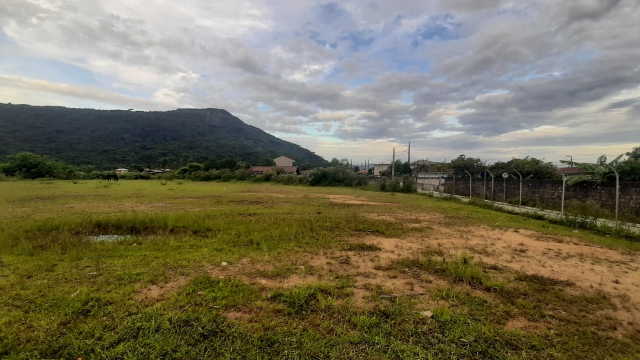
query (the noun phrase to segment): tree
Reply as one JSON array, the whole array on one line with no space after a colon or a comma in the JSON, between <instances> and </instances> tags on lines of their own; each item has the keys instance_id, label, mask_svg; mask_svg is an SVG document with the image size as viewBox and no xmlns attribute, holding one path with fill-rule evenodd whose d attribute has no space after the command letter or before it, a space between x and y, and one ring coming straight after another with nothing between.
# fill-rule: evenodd
<instances>
[{"instance_id":1,"label":"tree","mask_svg":"<svg viewBox=\"0 0 640 360\"><path fill-rule=\"evenodd\" d=\"M200 164L195 163L191 163L186 166L178 170L178 174L183 175L184 175L196 172L201 171L203 170L203 166Z\"/></svg>"},{"instance_id":2,"label":"tree","mask_svg":"<svg viewBox=\"0 0 640 360\"><path fill-rule=\"evenodd\" d=\"M623 157L623 153L617 157L612 162L607 163L607 157L603 154L597 159L596 163L574 163L582 170L589 173L588 174L572 177L567 182L567 184L572 185L584 181L590 180L603 181L609 176L613 176L613 172L611 171L611 167L615 168L619 165L619 160ZM559 162L566 164L570 164L572 161L562 160Z\"/></svg>"},{"instance_id":3,"label":"tree","mask_svg":"<svg viewBox=\"0 0 640 360\"><path fill-rule=\"evenodd\" d=\"M452 160L450 165L456 175L466 175L466 170L473 175L477 175L486 169L485 165L479 158L475 158L467 157L464 155L459 155L459 157Z\"/></svg>"},{"instance_id":4,"label":"tree","mask_svg":"<svg viewBox=\"0 0 640 360\"><path fill-rule=\"evenodd\" d=\"M329 166L332 167L337 167L341 165L340 162L340 160L336 158L334 158L330 161Z\"/></svg>"},{"instance_id":5,"label":"tree","mask_svg":"<svg viewBox=\"0 0 640 360\"><path fill-rule=\"evenodd\" d=\"M640 160L640 146L634 147L631 151L626 153L627 156L629 156L629 159L636 160Z\"/></svg>"},{"instance_id":6,"label":"tree","mask_svg":"<svg viewBox=\"0 0 640 360\"><path fill-rule=\"evenodd\" d=\"M527 157L521 159L517 158L513 158L506 162L496 162L487 168L495 175L507 172L515 175L514 170L517 170L522 175L523 179L560 179L561 176L551 162L545 162L542 160L527 156Z\"/></svg>"},{"instance_id":7,"label":"tree","mask_svg":"<svg viewBox=\"0 0 640 360\"><path fill-rule=\"evenodd\" d=\"M160 166L162 169L166 169L167 168L169 163L169 159L167 157L163 157L159 159Z\"/></svg>"},{"instance_id":8,"label":"tree","mask_svg":"<svg viewBox=\"0 0 640 360\"><path fill-rule=\"evenodd\" d=\"M310 163L306 162L304 163L300 166L301 171L302 170L303 171L310 170L312 166Z\"/></svg>"},{"instance_id":9,"label":"tree","mask_svg":"<svg viewBox=\"0 0 640 360\"><path fill-rule=\"evenodd\" d=\"M404 162L404 163L400 160L394 160L396 161L392 164L394 165L393 173L396 175L411 174L412 172L410 166L408 162ZM392 166L390 165L387 169L388 173L392 175Z\"/></svg>"},{"instance_id":10,"label":"tree","mask_svg":"<svg viewBox=\"0 0 640 360\"><path fill-rule=\"evenodd\" d=\"M257 163L257 166L274 166L275 164L275 163L272 158L266 157L262 159Z\"/></svg>"},{"instance_id":11,"label":"tree","mask_svg":"<svg viewBox=\"0 0 640 360\"><path fill-rule=\"evenodd\" d=\"M640 182L640 159L630 158L620 163L614 168L619 172L620 180L625 181L635 181Z\"/></svg>"},{"instance_id":12,"label":"tree","mask_svg":"<svg viewBox=\"0 0 640 360\"><path fill-rule=\"evenodd\" d=\"M76 172L75 168L61 162L55 161L47 156L43 156L27 152L22 152L15 155L11 155L7 156L7 162L0 165L0 172L8 176L20 176L26 179L33 179L49 177L67 179L72 178Z\"/></svg>"}]
</instances>

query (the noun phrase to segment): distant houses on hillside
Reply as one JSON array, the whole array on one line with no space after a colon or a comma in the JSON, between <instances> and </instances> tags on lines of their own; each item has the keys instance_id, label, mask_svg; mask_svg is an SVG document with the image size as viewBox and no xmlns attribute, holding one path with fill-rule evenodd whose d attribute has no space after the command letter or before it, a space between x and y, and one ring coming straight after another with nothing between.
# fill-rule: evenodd
<instances>
[{"instance_id":1,"label":"distant houses on hillside","mask_svg":"<svg viewBox=\"0 0 640 360\"><path fill-rule=\"evenodd\" d=\"M250 171L254 174L262 174L273 170L277 168L283 169L285 173L290 174L294 174L299 175L300 171L297 166L293 166L294 160L284 156L280 156L280 157L273 159L275 166L251 166Z\"/></svg>"},{"instance_id":2,"label":"distant houses on hillside","mask_svg":"<svg viewBox=\"0 0 640 360\"><path fill-rule=\"evenodd\" d=\"M273 159L275 166L280 167L292 167L295 160L289 158L284 156L280 156L280 157Z\"/></svg>"}]
</instances>

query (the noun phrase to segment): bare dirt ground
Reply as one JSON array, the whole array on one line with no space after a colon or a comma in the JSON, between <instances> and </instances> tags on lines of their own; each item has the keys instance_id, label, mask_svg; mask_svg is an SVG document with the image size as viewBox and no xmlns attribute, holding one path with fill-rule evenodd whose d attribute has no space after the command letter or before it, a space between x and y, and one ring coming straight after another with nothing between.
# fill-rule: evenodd
<instances>
[{"instance_id":1,"label":"bare dirt ground","mask_svg":"<svg viewBox=\"0 0 640 360\"><path fill-rule=\"evenodd\" d=\"M574 283L573 292L601 290L610 295L618 309L611 314L621 320L627 330L640 327L640 253L607 249L571 237L546 235L529 230L499 229L488 227L459 227L445 226L443 214L414 214L399 211L387 214L364 214L369 218L386 221L398 221L409 227L422 227L426 229L413 236L402 238L388 238L367 234L353 238L352 242L362 242L378 246L381 251L362 251L330 250L293 256L286 260L289 269L274 276L273 270L283 264L259 262L245 259L227 266L212 265L206 270L210 275L221 278L232 277L267 288L286 288L325 281L332 281L336 276L348 275L355 279L353 298L356 304L364 307L368 306L373 292L380 289L396 294L427 293L418 297L427 305L431 303L428 293L429 289L445 285L446 281L436 276L411 274L411 268L400 271L384 270L385 266L398 259L415 257L424 251L438 249L448 257L454 257L464 253L473 255L476 260L530 274L534 274ZM136 295L137 299L163 298L186 283L185 278L178 278L164 285L154 285L142 290ZM522 318L515 318L507 324L506 328L534 331L544 329L544 324L531 323ZM383 205L350 196L329 195L331 201L350 204ZM228 314L232 317L244 317L244 313Z\"/></svg>"}]
</instances>

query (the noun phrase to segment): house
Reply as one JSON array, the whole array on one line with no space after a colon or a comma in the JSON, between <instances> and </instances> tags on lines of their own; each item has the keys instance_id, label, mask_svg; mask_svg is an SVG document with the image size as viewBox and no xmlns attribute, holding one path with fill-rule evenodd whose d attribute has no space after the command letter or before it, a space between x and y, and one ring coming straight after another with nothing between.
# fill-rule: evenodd
<instances>
[{"instance_id":1,"label":"house","mask_svg":"<svg viewBox=\"0 0 640 360\"><path fill-rule=\"evenodd\" d=\"M559 171L563 173L566 177L571 177L575 176L591 174L590 172L586 171L583 170L578 167L561 167L563 168L558 168Z\"/></svg>"},{"instance_id":2,"label":"house","mask_svg":"<svg viewBox=\"0 0 640 360\"><path fill-rule=\"evenodd\" d=\"M380 163L378 164L373 164L373 175L379 176L381 172L387 170L390 165L391 167L391 163Z\"/></svg>"},{"instance_id":3,"label":"house","mask_svg":"<svg viewBox=\"0 0 640 360\"><path fill-rule=\"evenodd\" d=\"M289 158L284 156L280 156L280 157L274 159L275 165L275 166L280 167L292 167L295 160Z\"/></svg>"},{"instance_id":4,"label":"house","mask_svg":"<svg viewBox=\"0 0 640 360\"><path fill-rule=\"evenodd\" d=\"M266 166L251 166L250 171L254 174L262 174L273 170L279 168L283 169L285 173L290 174L294 174L299 175L300 173L299 168L296 166L272 166L274 167Z\"/></svg>"},{"instance_id":5,"label":"house","mask_svg":"<svg viewBox=\"0 0 640 360\"><path fill-rule=\"evenodd\" d=\"M444 191L444 184L448 181L452 181L451 174L452 176L452 171L448 171L446 172L419 172L415 173L418 186L419 189L430 191Z\"/></svg>"},{"instance_id":6,"label":"house","mask_svg":"<svg viewBox=\"0 0 640 360\"><path fill-rule=\"evenodd\" d=\"M116 169L115 172L118 174L123 174L128 172L128 169L122 168L118 168L120 169Z\"/></svg>"}]
</instances>

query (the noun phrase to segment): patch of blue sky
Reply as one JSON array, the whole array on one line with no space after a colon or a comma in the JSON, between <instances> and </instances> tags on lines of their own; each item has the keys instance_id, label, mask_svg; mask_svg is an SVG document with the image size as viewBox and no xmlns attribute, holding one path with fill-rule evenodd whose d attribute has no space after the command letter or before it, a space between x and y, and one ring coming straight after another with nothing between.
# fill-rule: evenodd
<instances>
[{"instance_id":1,"label":"patch of blue sky","mask_svg":"<svg viewBox=\"0 0 640 360\"><path fill-rule=\"evenodd\" d=\"M456 117L452 115L444 115L445 120L446 118L445 124L449 126L450 127L455 127L453 128L461 127L461 125Z\"/></svg>"},{"instance_id":2,"label":"patch of blue sky","mask_svg":"<svg viewBox=\"0 0 640 360\"><path fill-rule=\"evenodd\" d=\"M327 132L324 132L320 130L317 126L311 125L301 125L299 126L298 126L302 131L314 137L322 137L326 136Z\"/></svg>"},{"instance_id":3,"label":"patch of blue sky","mask_svg":"<svg viewBox=\"0 0 640 360\"><path fill-rule=\"evenodd\" d=\"M344 32L340 38L340 40L345 41L349 43L349 49L352 51L358 52L363 49L370 47L376 39L374 36L368 36L365 32L361 31L352 31L348 32Z\"/></svg>"},{"instance_id":4,"label":"patch of blue sky","mask_svg":"<svg viewBox=\"0 0 640 360\"><path fill-rule=\"evenodd\" d=\"M413 104L413 97L414 93L412 92L407 91L403 91L402 96L397 100L401 103L411 105Z\"/></svg>"},{"instance_id":5,"label":"patch of blue sky","mask_svg":"<svg viewBox=\"0 0 640 360\"><path fill-rule=\"evenodd\" d=\"M332 71L323 78L323 80L340 80L341 75L345 72L341 69L336 67L334 67Z\"/></svg>"},{"instance_id":6,"label":"patch of blue sky","mask_svg":"<svg viewBox=\"0 0 640 360\"><path fill-rule=\"evenodd\" d=\"M268 105L262 104L262 103L257 106L257 107L260 111L265 112L270 112L272 109L272 107Z\"/></svg>"},{"instance_id":7,"label":"patch of blue sky","mask_svg":"<svg viewBox=\"0 0 640 360\"><path fill-rule=\"evenodd\" d=\"M448 41L460 39L459 29L461 25L453 15L448 14L431 16L428 21L418 28L413 35L412 47L418 47L423 43L429 41Z\"/></svg>"},{"instance_id":8,"label":"patch of blue sky","mask_svg":"<svg viewBox=\"0 0 640 360\"><path fill-rule=\"evenodd\" d=\"M373 83L373 79L369 77L362 77L364 78L360 78L349 81L347 85L351 91L352 90L360 86Z\"/></svg>"},{"instance_id":9,"label":"patch of blue sky","mask_svg":"<svg viewBox=\"0 0 640 360\"><path fill-rule=\"evenodd\" d=\"M13 44L15 43L4 33L2 29L0 29L0 44L4 43L8 43Z\"/></svg>"},{"instance_id":10,"label":"patch of blue sky","mask_svg":"<svg viewBox=\"0 0 640 360\"><path fill-rule=\"evenodd\" d=\"M321 4L316 8L316 12L320 21L325 24L329 24L344 20L348 20L350 18L350 14L336 2L328 2L330 3Z\"/></svg>"},{"instance_id":11,"label":"patch of blue sky","mask_svg":"<svg viewBox=\"0 0 640 360\"><path fill-rule=\"evenodd\" d=\"M570 56L569 56L567 60L571 62L585 62L594 59L598 54L598 52L594 51L581 51Z\"/></svg>"},{"instance_id":12,"label":"patch of blue sky","mask_svg":"<svg viewBox=\"0 0 640 360\"><path fill-rule=\"evenodd\" d=\"M441 138L450 136L462 133L461 131L446 131L436 130L431 132L431 136L435 138Z\"/></svg>"},{"instance_id":13,"label":"patch of blue sky","mask_svg":"<svg viewBox=\"0 0 640 360\"><path fill-rule=\"evenodd\" d=\"M539 73L534 72L527 74L527 75L516 78L512 78L511 81L518 82L526 82L531 80L557 77L561 76L565 74L564 72L551 72Z\"/></svg>"},{"instance_id":14,"label":"patch of blue sky","mask_svg":"<svg viewBox=\"0 0 640 360\"><path fill-rule=\"evenodd\" d=\"M55 83L60 83L80 85L94 85L98 86L102 85L96 78L92 72L75 65L61 62L54 60L18 55L2 52L0 59L0 71L6 75L11 75L34 79L44 80Z\"/></svg>"},{"instance_id":15,"label":"patch of blue sky","mask_svg":"<svg viewBox=\"0 0 640 360\"><path fill-rule=\"evenodd\" d=\"M396 55L389 60L392 69L404 72L425 73L423 74L429 73L432 67L432 62L426 59L410 58L399 56Z\"/></svg>"},{"instance_id":16,"label":"patch of blue sky","mask_svg":"<svg viewBox=\"0 0 640 360\"><path fill-rule=\"evenodd\" d=\"M313 40L318 44L326 48L330 48L334 49L338 48L336 43L331 43L321 38L321 33L311 30L309 30L309 38Z\"/></svg>"}]
</instances>

